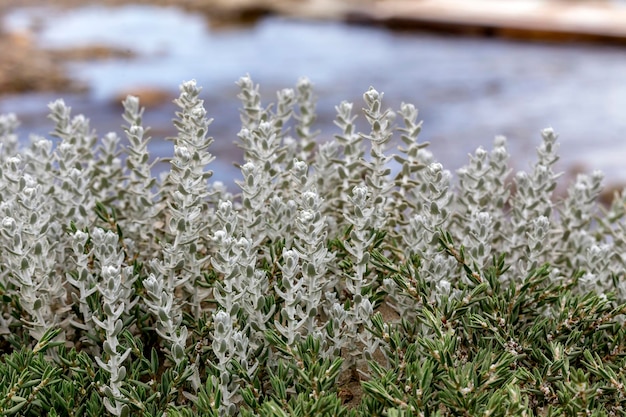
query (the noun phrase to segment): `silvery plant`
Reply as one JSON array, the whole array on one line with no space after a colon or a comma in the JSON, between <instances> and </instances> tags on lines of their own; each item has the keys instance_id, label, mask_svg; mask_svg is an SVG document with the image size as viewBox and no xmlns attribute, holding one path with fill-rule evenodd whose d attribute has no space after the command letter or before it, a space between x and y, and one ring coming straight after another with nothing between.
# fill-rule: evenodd
<instances>
[{"instance_id":1,"label":"silvery plant","mask_svg":"<svg viewBox=\"0 0 626 417\"><path fill-rule=\"evenodd\" d=\"M19 123L14 114L0 116L0 415L116 416L473 415L622 415L626 396L624 313L626 309L626 209L624 193L616 193L612 205L598 206L603 174L581 174L562 192L556 170L558 139L553 129L542 131L536 161L527 171L512 172L505 137L496 137L490 150L479 147L457 171L446 170L419 137L422 124L414 105L403 103L397 111L384 106L383 94L372 88L364 93L362 113L353 102L336 104L336 134L327 137L315 129L316 99L310 79L278 92L275 104L263 104L258 85L248 75L238 80L242 127L235 140L244 154L235 191L212 179L211 122L195 80L181 84L169 169L157 177L148 145L152 139L137 96L123 100L123 134L108 133L99 138L83 115L74 116L62 99L50 104L51 138L33 136L27 146L15 134ZM358 133L356 120L361 113L368 128Z\"/></svg>"}]
</instances>

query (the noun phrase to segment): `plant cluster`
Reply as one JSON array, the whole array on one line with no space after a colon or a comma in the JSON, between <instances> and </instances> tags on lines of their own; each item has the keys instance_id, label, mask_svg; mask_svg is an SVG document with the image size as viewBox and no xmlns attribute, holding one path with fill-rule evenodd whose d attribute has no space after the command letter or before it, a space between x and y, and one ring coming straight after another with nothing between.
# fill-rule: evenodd
<instances>
[{"instance_id":1,"label":"plant cluster","mask_svg":"<svg viewBox=\"0 0 626 417\"><path fill-rule=\"evenodd\" d=\"M497 137L491 150L479 148L453 178L418 139L421 127L415 106L403 103L397 112L383 107L383 95L372 88L365 92L363 113L369 131L358 133L352 102L336 105L338 134L324 143L315 129L315 98L310 80L301 79L295 88L278 91L275 105L262 105L259 88L248 76L239 79L242 128L238 136L244 157L236 193L211 178L210 124L195 80L181 84L169 170L156 179L148 149L150 130L142 124L143 109L135 96L124 100L125 139L112 132L99 139L84 116L74 116L61 99L49 105L53 139L32 136L30 146L20 147L14 114L0 118L0 415L97 416L474 416L625 415L626 402L626 279L626 196L617 193L611 207L598 206L602 174L579 175L563 196L557 196L557 137L551 129L543 131L537 160L528 172L511 173L505 138ZM388 151L398 133L402 144L395 155Z\"/></svg>"}]
</instances>

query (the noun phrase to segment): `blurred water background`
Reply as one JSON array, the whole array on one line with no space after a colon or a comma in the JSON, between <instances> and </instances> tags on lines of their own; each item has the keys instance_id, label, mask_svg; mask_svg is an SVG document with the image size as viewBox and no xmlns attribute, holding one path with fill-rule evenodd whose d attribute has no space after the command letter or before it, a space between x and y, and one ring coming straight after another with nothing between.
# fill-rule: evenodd
<instances>
[{"instance_id":1,"label":"blurred water background","mask_svg":"<svg viewBox=\"0 0 626 417\"><path fill-rule=\"evenodd\" d=\"M386 105L397 109L402 101L413 103L419 108L424 124L421 140L431 142L430 149L445 167L454 171L468 161L468 155L479 146L490 148L495 135L506 135L515 169L529 169L543 128L552 127L560 134L561 171L602 169L609 184L626 182L626 49L597 45L527 43L493 39L452 37L420 33L400 33L372 27L268 17L251 26L213 29L206 17L173 7L127 5L113 8L92 6L63 10L51 8L17 8L3 17L5 29L18 31L36 27L36 41L42 48L64 48L98 44L130 51L135 56L68 63L70 73L89 87L87 93L30 93L0 98L0 113L15 112L21 120L20 135L25 141L30 133L47 135L53 126L45 117L47 103L62 95L75 113L87 115L100 135L113 130L122 136L119 98L140 88L162 91L174 99L180 82L195 78L202 87L208 115L214 118L210 133L216 140L210 151L219 157L214 164L215 178L230 183L240 175L231 162L240 162L240 154L235 145L239 122L236 80L247 72L260 85L265 104L275 99L275 90L294 86L300 76L308 76L314 84L318 99L320 141L331 140L337 129L333 124L334 106L345 100L354 101L356 109L362 108L362 94L370 85L385 93ZM154 156L170 157L174 145L163 138L176 134L171 123L176 108L169 99L146 108L145 123L153 127L151 150ZM360 128L367 129L362 119Z\"/></svg>"}]
</instances>

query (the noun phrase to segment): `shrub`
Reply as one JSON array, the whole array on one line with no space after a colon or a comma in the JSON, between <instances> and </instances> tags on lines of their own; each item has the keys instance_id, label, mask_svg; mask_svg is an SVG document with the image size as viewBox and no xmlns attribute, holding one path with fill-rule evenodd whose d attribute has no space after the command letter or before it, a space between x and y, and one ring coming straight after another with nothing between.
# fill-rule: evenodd
<instances>
[{"instance_id":1,"label":"shrub","mask_svg":"<svg viewBox=\"0 0 626 417\"><path fill-rule=\"evenodd\" d=\"M624 313L626 296L624 273L626 199L619 193L610 207L597 206L602 174L579 175L563 197L555 196L558 139L551 129L544 130L532 170L511 175L505 138L497 137L491 151L479 148L453 178L418 139L421 127L415 107L404 103L396 113L383 107L382 95L372 88L364 94L368 133L357 133L352 102L336 106L339 134L322 144L315 129L315 100L310 81L302 79L295 88L278 92L276 105L264 106L250 77L238 80L242 102L240 144L244 155L237 195L211 178L210 123L194 80L181 85L170 169L157 180L148 150L149 129L142 125L143 110L135 96L124 100L125 142L112 132L98 139L83 116L73 117L62 99L49 105L56 141L35 136L30 146L19 150L15 115L0 117L0 259L0 414L30 416L270 416L623 415L626 398ZM396 155L387 153L396 132L403 144Z\"/></svg>"}]
</instances>

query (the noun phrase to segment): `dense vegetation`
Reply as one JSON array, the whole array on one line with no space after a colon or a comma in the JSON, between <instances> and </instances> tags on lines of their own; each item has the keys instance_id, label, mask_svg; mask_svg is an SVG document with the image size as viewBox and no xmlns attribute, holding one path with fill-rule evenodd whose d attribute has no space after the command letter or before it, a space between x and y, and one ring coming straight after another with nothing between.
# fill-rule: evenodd
<instances>
[{"instance_id":1,"label":"dense vegetation","mask_svg":"<svg viewBox=\"0 0 626 417\"><path fill-rule=\"evenodd\" d=\"M238 138L244 157L236 194L211 179L210 126L195 81L181 85L170 169L157 180L148 150L149 130L142 125L143 110L135 96L124 100L125 142L112 132L98 139L83 116L72 117L62 100L50 104L54 140L36 137L28 147L20 148L13 114L0 117L0 353L0 414L27 416L227 416L444 416L623 415L626 398L624 317L626 294L624 276L626 199L619 193L610 207L597 206L602 174L579 175L563 197L554 196L559 175L553 171L558 146L554 132L545 129L532 170L511 175L505 138L498 137L490 151L479 148L453 178L418 139L421 126L414 106L404 103L396 113L383 107L382 95L372 88L364 94L364 114L371 131L358 134L351 102L338 104L335 138L324 143L314 129L315 99L308 79L278 93L276 105L263 106L256 85L247 76L239 80L242 128ZM398 133L402 144L395 156L388 151Z\"/></svg>"}]
</instances>

